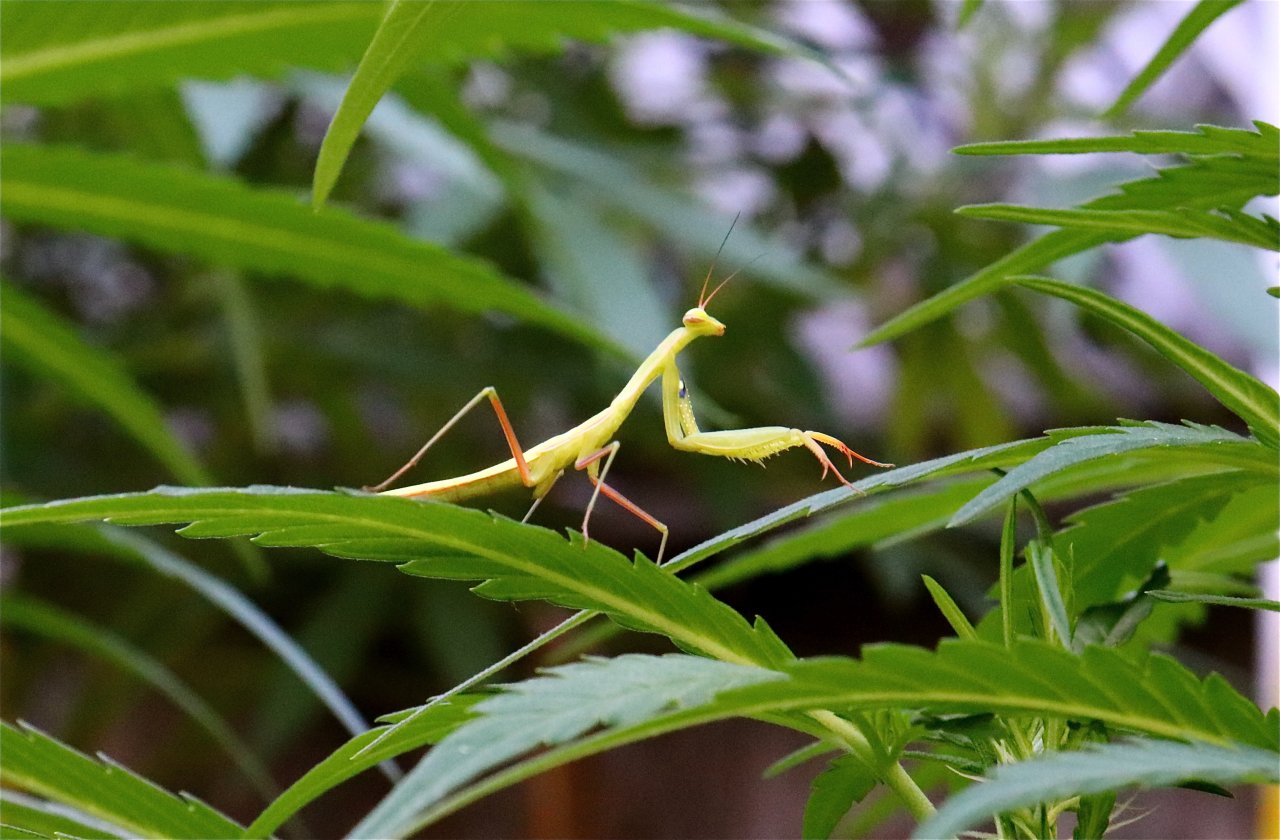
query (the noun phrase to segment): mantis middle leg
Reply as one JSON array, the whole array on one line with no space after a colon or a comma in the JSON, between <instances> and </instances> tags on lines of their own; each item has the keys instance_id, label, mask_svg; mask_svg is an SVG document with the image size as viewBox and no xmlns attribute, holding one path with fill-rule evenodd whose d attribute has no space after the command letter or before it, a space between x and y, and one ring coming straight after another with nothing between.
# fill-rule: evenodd
<instances>
[{"instance_id":1,"label":"mantis middle leg","mask_svg":"<svg viewBox=\"0 0 1280 840\"><path fill-rule=\"evenodd\" d=\"M598 497L602 493L623 508L659 531L661 535L660 545L655 562L661 565L669 532L668 527L604 482L606 476L620 445L616 440L597 451L581 458L575 464L575 469L586 470L588 478L594 486L593 493L585 511L582 527L582 533L585 541L589 541L588 523ZM603 468L598 463L604 458Z\"/></svg>"}]
</instances>

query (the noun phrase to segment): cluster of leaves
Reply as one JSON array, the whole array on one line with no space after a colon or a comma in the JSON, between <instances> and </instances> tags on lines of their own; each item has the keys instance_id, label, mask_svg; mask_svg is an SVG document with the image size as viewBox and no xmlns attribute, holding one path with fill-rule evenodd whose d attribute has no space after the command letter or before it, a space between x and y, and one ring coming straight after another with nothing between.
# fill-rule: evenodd
<instances>
[{"instance_id":1,"label":"cluster of leaves","mask_svg":"<svg viewBox=\"0 0 1280 840\"><path fill-rule=\"evenodd\" d=\"M182 580L264 639L347 722L353 737L267 803L250 825L239 825L193 797L172 795L106 758L91 758L25 724L2 724L3 822L28 835L268 837L342 781L425 745L435 745L351 831L352 836L405 836L493 792L566 762L656 735L727 718L749 717L803 732L813 743L778 767L829 758L805 810L804 836L829 836L853 804L882 787L918 820L919 837L946 836L994 816L1003 837L1052 835L1063 812L1076 812L1082 837L1102 834L1125 787L1279 781L1280 716L1262 711L1216 674L1202 679L1174 658L1148 652L1206 602L1268 608L1243 577L1277 553L1279 396L1266 385L1135 308L1090 288L1027 275L1072 254L1144 234L1213 238L1276 250L1277 221L1247 211L1250 199L1280 193L1277 129L1258 122L1254 130L1217 128L963 147L962 154L1062 154L1100 151L1182 156L1183 161L1075 209L1053 210L992 204L962 209L969 216L1047 224L1057 228L887 322L867 342L899 337L981 295L1013 287L1062 299L1136 337L1199 382L1249 433L1193 423L1136 422L1072 428L920 462L806 499L702 542L662 566L538 526L448 504L280 487L176 488L13 506L4 511L6 542L109 554ZM407 306L498 313L624 359L644 346L635 332L612 337L601 320L569 314L488 263L325 204L373 106L393 87L465 141L522 202L556 204L507 158L512 150L626 179L612 165L505 128L490 132L453 99L443 70L460 61L665 26L772 54L805 52L762 31L645 2L548 5L394 3L386 10L366 3L174 4L104 15L70 3L62 26L50 27L39 3L8 7L2 79L6 100L44 107L171 82L180 76L274 75L291 66L331 69L364 54L323 141L312 185L313 212L286 190L85 149L7 144L1 155L5 216L17 222L93 232L175 255ZM571 619L428 703L390 715L371 729L296 644L227 584L120 526L176 525L185 538L249 537L257 547L310 547L339 558L389 563L413 577L476 581L475 594L501 601L541 600L580 611ZM986 520L1003 512L997 607L975 625L939 583L924 583L957 635L933 651L902 645L868 646L859 657L798 658L762 618L750 622L711 593L718 587L872 544ZM184 483L212 483L124 364L103 356L32 296L6 286L2 330L6 353L112 418ZM149 655L36 598L5 596L5 624L72 644L136 673L180 704L269 792L267 774L216 712ZM590 622L664 637L684 653L589 658L486 693L478 686L518 658ZM935 808L923 792L932 766L983 779ZM813 523L691 576L679 573L791 522L822 513ZM818 292L830 278L777 256L756 271ZM1073 513L1056 528L1041 504L1117 496ZM1019 509L1034 520L1035 537L1018 544ZM681 206L653 219L680 228ZM422 78L404 74L430 56Z\"/></svg>"}]
</instances>

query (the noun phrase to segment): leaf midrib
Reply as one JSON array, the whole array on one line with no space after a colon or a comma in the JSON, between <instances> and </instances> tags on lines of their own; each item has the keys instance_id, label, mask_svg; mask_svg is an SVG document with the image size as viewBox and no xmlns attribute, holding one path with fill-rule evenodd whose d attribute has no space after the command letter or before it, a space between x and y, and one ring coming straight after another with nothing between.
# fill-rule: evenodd
<instances>
[{"instance_id":1,"label":"leaf midrib","mask_svg":"<svg viewBox=\"0 0 1280 840\"><path fill-rule=\"evenodd\" d=\"M482 544L468 542L443 533L390 523L384 520L301 511L290 513L304 520L308 519L318 524L370 527L387 533L444 545L504 564L533 577L551 581L566 590L580 593L610 607L602 611L613 611L639 620L672 639L685 642L717 659L736 664L769 667L763 660L749 656L716 640L688 632L687 628L647 609L637 609L634 603L617 597L614 593L509 554L489 549ZM222 508L218 512L192 517L191 511L183 510L177 518L166 523L201 521L226 517L260 515L263 511L258 508ZM117 514L117 518L168 516L163 509L152 508L147 510ZM64 521L79 519L81 515L69 515ZM327 543L318 543L313 546L322 550ZM335 544L342 543L341 539L328 542Z\"/></svg>"},{"instance_id":2,"label":"leaf midrib","mask_svg":"<svg viewBox=\"0 0 1280 840\"><path fill-rule=\"evenodd\" d=\"M0 74L0 80L11 82L65 67L166 48L193 44L241 34L292 28L302 24L369 18L373 3L321 4L306 3L295 7L224 16L212 21L205 19L142 32L133 32L36 50L15 56L6 56Z\"/></svg>"}]
</instances>

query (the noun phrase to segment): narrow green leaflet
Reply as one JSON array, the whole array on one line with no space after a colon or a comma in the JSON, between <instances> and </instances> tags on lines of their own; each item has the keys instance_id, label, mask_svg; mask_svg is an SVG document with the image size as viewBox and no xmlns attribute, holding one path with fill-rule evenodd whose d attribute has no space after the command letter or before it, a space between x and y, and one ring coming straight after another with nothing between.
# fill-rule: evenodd
<instances>
[{"instance_id":1,"label":"narrow green leaflet","mask_svg":"<svg viewBox=\"0 0 1280 840\"><path fill-rule=\"evenodd\" d=\"M1114 427L1105 433L1068 438L1010 470L1004 477L978 494L952 517L950 526L963 524L991 511L1015 494L1052 475L1075 465L1127 453L1145 452L1154 456L1173 451L1183 458L1194 458L1226 468L1237 467L1266 475L1275 475L1274 452L1252 440L1216 427L1197 425L1176 426L1153 422L1139 425Z\"/></svg>"},{"instance_id":2,"label":"narrow green leaflet","mask_svg":"<svg viewBox=\"0 0 1280 840\"><path fill-rule=\"evenodd\" d=\"M1158 211L1148 210L1055 209L996 203L964 206L956 209L955 213L968 217L1071 228L1113 231L1125 230L1138 234L1159 234L1177 237L1210 238L1272 250L1280 250L1280 233L1271 217L1259 218L1244 213L1218 214L1213 212L1178 209Z\"/></svg>"},{"instance_id":3,"label":"narrow green leaflet","mask_svg":"<svg viewBox=\"0 0 1280 840\"><path fill-rule=\"evenodd\" d=\"M945 589L934 578L923 574L922 579L932 599L947 620L958 637L969 639L976 638L977 634L975 629L959 606Z\"/></svg>"},{"instance_id":4,"label":"narrow green leaflet","mask_svg":"<svg viewBox=\"0 0 1280 840\"><path fill-rule=\"evenodd\" d=\"M613 346L583 323L543 301L528 288L502 275L486 262L407 237L388 224L364 220L336 209L315 213L286 191L251 187L233 179L170 166L146 163L121 156L93 154L74 149L6 144L0 152L0 185L4 192L4 213L10 219L88 231L267 275L288 275L326 289L332 288L373 299L386 299L421 308L445 306L476 314L498 311L595 346Z\"/></svg>"},{"instance_id":5,"label":"narrow green leaflet","mask_svg":"<svg viewBox=\"0 0 1280 840\"><path fill-rule=\"evenodd\" d=\"M1023 287L1067 300L1125 329L1144 341L1196 379L1225 406L1242 419L1258 439L1275 449L1280 443L1280 394L1259 380L1165 326L1138 309L1093 289L1043 278L1017 278L1016 282Z\"/></svg>"},{"instance_id":6,"label":"narrow green leaflet","mask_svg":"<svg viewBox=\"0 0 1280 840\"><path fill-rule=\"evenodd\" d=\"M953 153L961 155L1081 154L1108 152L1128 152L1157 155L1171 154L1236 155L1274 162L1280 155L1280 129L1266 122L1254 121L1255 130L1201 124L1196 126L1194 131L1138 130L1129 135L1113 136L989 142L964 145L954 148Z\"/></svg>"},{"instance_id":7,"label":"narrow green leaflet","mask_svg":"<svg viewBox=\"0 0 1280 840\"><path fill-rule=\"evenodd\" d=\"M1079 751L1052 753L1036 759L998 767L990 779L970 787L947 800L932 819L918 826L913 836L917 838L952 837L993 815L1042 802L1132 787L1153 788L1194 781L1224 785L1280 782L1280 755L1274 751L1244 746L1215 746L1151 740L1136 740L1088 747Z\"/></svg>"},{"instance_id":8,"label":"narrow green leaflet","mask_svg":"<svg viewBox=\"0 0 1280 840\"><path fill-rule=\"evenodd\" d=\"M549 670L542 676L505 687L502 693L478 703L473 709L477 716L446 737L351 832L351 836L374 837L406 836L416 828L421 814L454 789L540 746L552 746L577 739L593 729L634 726L669 710L701 707L723 690L780 678L777 672L682 655L653 656L633 654L610 659L595 658Z\"/></svg>"},{"instance_id":9,"label":"narrow green leaflet","mask_svg":"<svg viewBox=\"0 0 1280 840\"><path fill-rule=\"evenodd\" d=\"M91 97L117 95L139 88L165 86L186 78L223 79L239 75L273 77L296 65L337 71L355 63L384 11L378 3L233 0L157 3L146 0L49 0L38 3L10 2L4 4L4 36L0 53L0 87L4 101L41 105L66 104Z\"/></svg>"},{"instance_id":10,"label":"narrow green leaflet","mask_svg":"<svg viewBox=\"0 0 1280 840\"><path fill-rule=\"evenodd\" d=\"M774 36L725 19L717 19L647 0L584 0L572 3L533 4L519 0L492 0L483 4L450 0L393 0L364 54L323 142L313 181L313 203L318 207L325 202L363 125L378 101L413 62L458 61L515 50L561 51L567 39L602 41L616 34L668 27L772 53L801 51Z\"/></svg>"},{"instance_id":11,"label":"narrow green leaflet","mask_svg":"<svg viewBox=\"0 0 1280 840\"><path fill-rule=\"evenodd\" d=\"M1027 549L1028 564L1032 569L1042 609L1048 617L1050 625L1059 642L1070 649L1073 637L1072 626L1068 616L1057 572L1055 554L1053 550L1037 540L1030 543Z\"/></svg>"},{"instance_id":12,"label":"narrow green leaflet","mask_svg":"<svg viewBox=\"0 0 1280 840\"><path fill-rule=\"evenodd\" d=\"M361 61L326 132L318 157L313 180L312 203L317 209L323 206L339 175L361 128L378 101L413 60L419 57L439 18L456 10L452 2L445 0L437 6L435 0L392 0Z\"/></svg>"},{"instance_id":13,"label":"narrow green leaflet","mask_svg":"<svg viewBox=\"0 0 1280 840\"><path fill-rule=\"evenodd\" d=\"M1120 94L1116 101L1103 115L1103 119L1112 119L1119 116L1157 80L1196 39L1206 29L1225 12L1240 4L1244 0L1201 0L1179 24L1148 63Z\"/></svg>"},{"instance_id":14,"label":"narrow green leaflet","mask_svg":"<svg viewBox=\"0 0 1280 840\"><path fill-rule=\"evenodd\" d=\"M1231 154L1192 157L1186 164L1157 170L1156 176L1118 184L1119 192L1097 198L1081 206L1086 210L1164 210L1172 206L1187 210L1239 211L1251 198L1275 194L1280 188L1280 171L1274 157ZM1138 235L1125 230L1106 231L1064 228L1051 232L1020 247L985 268L907 309L870 333L862 342L864 346L895 338L941 316L968 301L997 290L1008 284L1013 276L1031 273L1066 257L1109 242L1124 242Z\"/></svg>"},{"instance_id":15,"label":"narrow green leaflet","mask_svg":"<svg viewBox=\"0 0 1280 840\"><path fill-rule=\"evenodd\" d=\"M5 626L65 643L112 663L150 685L168 698L211 736L214 741L232 760L261 793L268 797L274 795L275 787L268 770L255 756L253 750L242 740L225 720L189 686L161 662L104 627L93 625L76 615L20 593L12 593L0 597L0 622Z\"/></svg>"},{"instance_id":16,"label":"narrow green leaflet","mask_svg":"<svg viewBox=\"0 0 1280 840\"><path fill-rule=\"evenodd\" d=\"M87 840L109 840L128 836L124 829L99 820L60 803L52 802L4 788L0 793L0 827L6 838L32 837L43 838L65 836ZM31 834L19 834L14 830L31 832Z\"/></svg>"},{"instance_id":17,"label":"narrow green leaflet","mask_svg":"<svg viewBox=\"0 0 1280 840\"><path fill-rule=\"evenodd\" d=\"M186 837L217 838L239 838L243 829L202 802L189 796L171 794L109 759L93 759L29 727L0 722L0 751L5 756L0 768L0 778L12 786L66 804L125 829L133 836L163 838Z\"/></svg>"},{"instance_id":18,"label":"narrow green leaflet","mask_svg":"<svg viewBox=\"0 0 1280 840\"><path fill-rule=\"evenodd\" d=\"M1167 590L1151 590L1148 594L1160 600L1175 603L1196 603L1225 606L1232 606L1250 609L1257 609L1275 612L1280 612L1280 601L1257 598L1249 598L1207 593L1198 593Z\"/></svg>"},{"instance_id":19,"label":"narrow green leaflet","mask_svg":"<svg viewBox=\"0 0 1280 840\"><path fill-rule=\"evenodd\" d=\"M379 763L428 744L437 743L473 716L471 709L479 696L466 696L433 706L424 713L413 712L413 721L401 726L405 719L398 715L397 725L381 726L358 735L310 769L270 804L245 830L245 838L267 838L302 808L332 788Z\"/></svg>"},{"instance_id":20,"label":"narrow green leaflet","mask_svg":"<svg viewBox=\"0 0 1280 840\"><path fill-rule=\"evenodd\" d=\"M1280 712L1267 715L1215 673L1202 681L1171 657L1156 653L1139 659L1111 648L1087 647L1078 655L1041 641L1019 640L1011 647L985 640L944 640L936 651L896 644L865 646L860 660L838 657L801 660L779 668L792 678L737 690L717 698L728 703L757 704L770 710L915 708L939 711L1032 714L1098 722L1168 738L1187 739L1223 745L1244 744L1268 750L1280 750Z\"/></svg>"},{"instance_id":21,"label":"narrow green leaflet","mask_svg":"<svg viewBox=\"0 0 1280 840\"><path fill-rule=\"evenodd\" d=\"M863 661L838 658L807 660L783 667L792 679L770 681L721 693L706 705L673 711L633 725L601 731L551 749L461 789L419 815L415 825L423 826L505 787L572 760L671 731L733 717L761 718L780 722L779 713L813 709L913 709L988 713L992 711L1101 721L1126 729L1223 744L1240 743L1274 751L1280 744L1280 715L1263 716L1260 710L1215 674L1202 682L1170 657L1156 656L1136 661L1110 649L1088 648L1079 657L1039 641L1019 641L1011 648L987 642L950 640L935 652L900 644L865 647Z\"/></svg>"},{"instance_id":22,"label":"narrow green leaflet","mask_svg":"<svg viewBox=\"0 0 1280 840\"><path fill-rule=\"evenodd\" d=\"M479 594L501 600L543 599L574 608L598 609L626 627L664 634L681 646L730 662L768 664L789 660L791 653L762 623L752 626L734 610L643 557L632 562L596 541L584 546L579 535L567 540L553 531L455 505L368 494L311 491L292 488L252 487L243 489L158 488L152 492L103 496L9 509L3 512L6 527L30 523L103 519L130 525L190 523L179 532L186 537L224 537L256 534L255 543L268 546L310 546L339 557L395 562L408 574L440 578L485 581L474 589Z\"/></svg>"},{"instance_id":23,"label":"narrow green leaflet","mask_svg":"<svg viewBox=\"0 0 1280 840\"><path fill-rule=\"evenodd\" d=\"M105 412L179 479L197 485L210 483L210 478L185 445L169 431L159 404L143 391L121 363L105 350L93 347L84 342L73 328L26 294L6 282L3 287L3 305L0 309L0 344L14 361L26 365L39 375L57 382L78 399ZM4 207L8 211L8 195Z\"/></svg>"}]
</instances>

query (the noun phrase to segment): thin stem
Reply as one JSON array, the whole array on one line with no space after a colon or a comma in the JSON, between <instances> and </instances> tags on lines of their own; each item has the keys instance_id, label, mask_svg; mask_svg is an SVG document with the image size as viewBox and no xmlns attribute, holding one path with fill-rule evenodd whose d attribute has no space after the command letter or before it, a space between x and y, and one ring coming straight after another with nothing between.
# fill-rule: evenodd
<instances>
[{"instance_id":1,"label":"thin stem","mask_svg":"<svg viewBox=\"0 0 1280 840\"><path fill-rule=\"evenodd\" d=\"M932 816L936 809L921 789L899 762L893 762L883 771L877 771L880 778L899 798L919 823ZM881 765L877 752L862 731L855 725L832 712L822 710L810 712L809 716L837 735L853 754L874 769Z\"/></svg>"}]
</instances>

